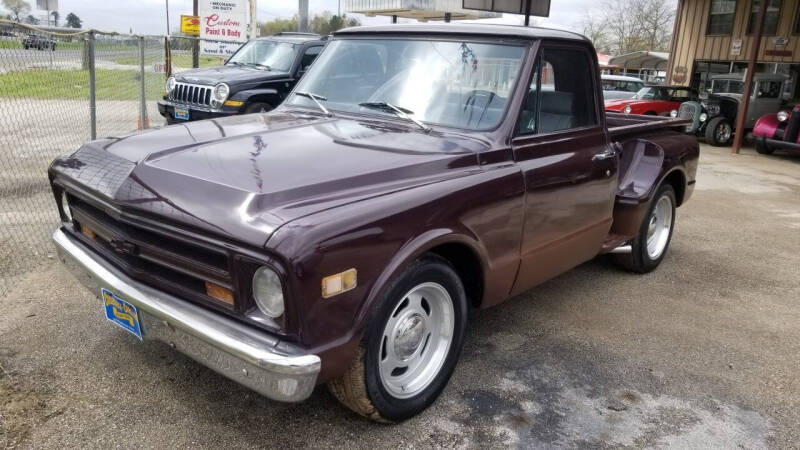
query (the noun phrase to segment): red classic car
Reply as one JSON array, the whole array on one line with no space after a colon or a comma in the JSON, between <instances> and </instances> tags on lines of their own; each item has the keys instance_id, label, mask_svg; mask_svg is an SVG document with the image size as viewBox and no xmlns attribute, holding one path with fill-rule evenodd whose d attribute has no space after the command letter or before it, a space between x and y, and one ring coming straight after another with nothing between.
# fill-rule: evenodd
<instances>
[{"instance_id":1,"label":"red classic car","mask_svg":"<svg viewBox=\"0 0 800 450\"><path fill-rule=\"evenodd\" d=\"M633 98L622 100L610 100L604 102L605 111L629 114L662 115L666 116L677 110L683 102L697 98L697 92L689 87L678 86L647 85L637 92Z\"/></svg>"},{"instance_id":2,"label":"red classic car","mask_svg":"<svg viewBox=\"0 0 800 450\"><path fill-rule=\"evenodd\" d=\"M777 149L800 151L800 105L793 107L790 111L785 110L775 113L765 115L758 119L752 132L755 143L756 151L762 154L771 154Z\"/></svg>"}]
</instances>

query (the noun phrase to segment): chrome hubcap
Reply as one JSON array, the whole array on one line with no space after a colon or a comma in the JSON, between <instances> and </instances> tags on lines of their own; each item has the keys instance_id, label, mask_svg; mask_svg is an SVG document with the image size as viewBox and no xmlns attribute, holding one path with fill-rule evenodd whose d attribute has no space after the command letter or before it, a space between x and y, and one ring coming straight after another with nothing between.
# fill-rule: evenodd
<instances>
[{"instance_id":1,"label":"chrome hubcap","mask_svg":"<svg viewBox=\"0 0 800 450\"><path fill-rule=\"evenodd\" d=\"M451 298L446 289L437 283L430 282L418 285L405 294L395 307L383 330L380 351L379 373L382 385L390 394L397 398L410 398L427 388L439 372L444 363L452 341L454 326L454 310Z\"/></svg>"},{"instance_id":2,"label":"chrome hubcap","mask_svg":"<svg viewBox=\"0 0 800 450\"><path fill-rule=\"evenodd\" d=\"M647 234L647 250L649 257L653 260L658 259L664 251L667 245L669 239L672 222L672 216L673 212L672 205L672 199L668 196L664 195L658 200L649 220Z\"/></svg>"},{"instance_id":3,"label":"chrome hubcap","mask_svg":"<svg viewBox=\"0 0 800 450\"><path fill-rule=\"evenodd\" d=\"M732 131L731 127L728 123L723 123L718 127L717 132L717 137L718 141L722 142L726 142L730 138Z\"/></svg>"}]
</instances>

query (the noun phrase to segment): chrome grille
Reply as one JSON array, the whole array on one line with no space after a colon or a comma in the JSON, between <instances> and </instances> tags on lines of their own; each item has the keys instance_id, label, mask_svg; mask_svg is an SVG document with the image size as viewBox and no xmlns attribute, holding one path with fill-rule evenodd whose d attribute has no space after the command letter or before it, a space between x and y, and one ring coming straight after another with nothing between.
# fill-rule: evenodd
<instances>
[{"instance_id":1,"label":"chrome grille","mask_svg":"<svg viewBox=\"0 0 800 450\"><path fill-rule=\"evenodd\" d=\"M178 103L210 107L211 105L211 92L213 88L212 86L197 85L193 84L178 82L170 94L169 99Z\"/></svg>"},{"instance_id":2,"label":"chrome grille","mask_svg":"<svg viewBox=\"0 0 800 450\"><path fill-rule=\"evenodd\" d=\"M700 126L699 118L702 108L698 102L688 101L680 105L678 113L678 117L682 119L687 119L692 122L686 126L685 131L688 133L694 133Z\"/></svg>"}]
</instances>

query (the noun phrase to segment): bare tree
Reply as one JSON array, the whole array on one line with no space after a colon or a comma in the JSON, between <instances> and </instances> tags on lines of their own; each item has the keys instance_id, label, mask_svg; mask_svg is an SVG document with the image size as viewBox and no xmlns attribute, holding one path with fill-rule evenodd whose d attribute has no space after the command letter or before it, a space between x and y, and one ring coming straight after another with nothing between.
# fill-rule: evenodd
<instances>
[{"instance_id":1,"label":"bare tree","mask_svg":"<svg viewBox=\"0 0 800 450\"><path fill-rule=\"evenodd\" d=\"M15 21L20 22L20 14L24 14L31 10L27 0L2 0L2 3L5 8L12 12Z\"/></svg>"},{"instance_id":2,"label":"bare tree","mask_svg":"<svg viewBox=\"0 0 800 450\"><path fill-rule=\"evenodd\" d=\"M676 7L675 0L604 0L599 8L587 11L585 16L579 25L583 32L595 45L598 51L615 54L623 54L641 50L658 51L666 51L669 46Z\"/></svg>"}]
</instances>

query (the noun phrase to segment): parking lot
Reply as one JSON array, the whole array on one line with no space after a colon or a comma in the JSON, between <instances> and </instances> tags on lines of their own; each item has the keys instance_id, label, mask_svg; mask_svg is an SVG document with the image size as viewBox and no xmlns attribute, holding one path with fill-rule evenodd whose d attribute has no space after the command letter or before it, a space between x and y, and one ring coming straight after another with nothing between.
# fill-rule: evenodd
<instances>
[{"instance_id":1,"label":"parking lot","mask_svg":"<svg viewBox=\"0 0 800 450\"><path fill-rule=\"evenodd\" d=\"M104 321L100 303L55 262L16 279L0 313L0 443L10 447L62 448L155 447L317 447L333 445L352 448L445 446L450 447L549 446L578 447L788 448L800 443L800 306L800 156L759 156L750 149L740 156L729 155L730 149L702 146L696 194L678 213L672 246L660 269L643 277L622 272L604 257L596 259L498 307L473 314L462 359L442 397L421 415L399 425L380 425L363 420L340 406L322 386L306 403L290 405L271 402L160 344L144 344Z\"/></svg>"}]
</instances>

